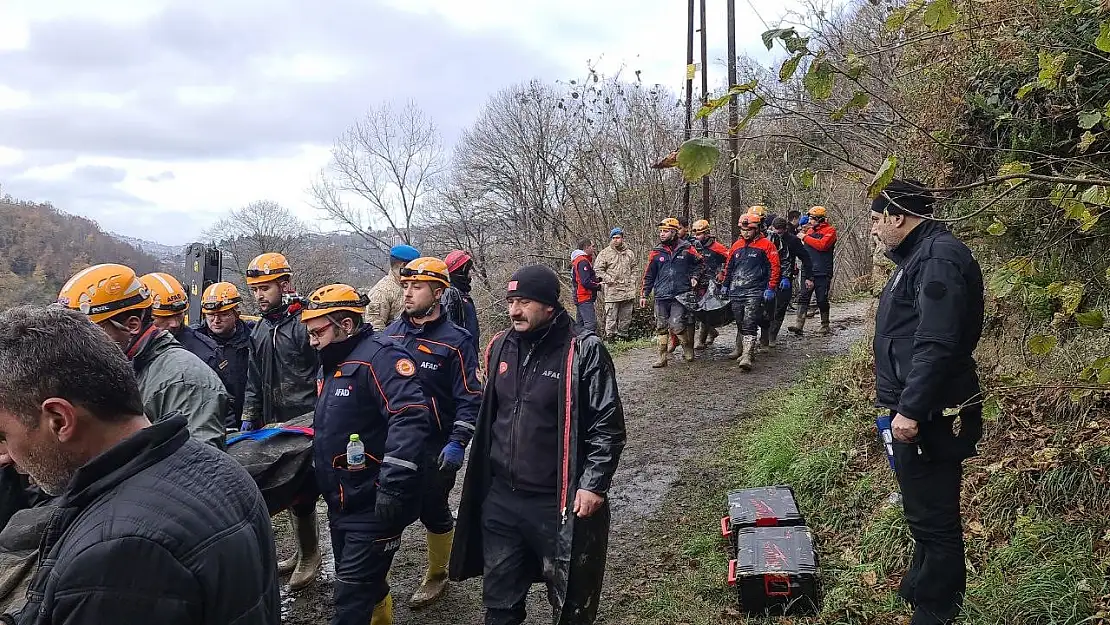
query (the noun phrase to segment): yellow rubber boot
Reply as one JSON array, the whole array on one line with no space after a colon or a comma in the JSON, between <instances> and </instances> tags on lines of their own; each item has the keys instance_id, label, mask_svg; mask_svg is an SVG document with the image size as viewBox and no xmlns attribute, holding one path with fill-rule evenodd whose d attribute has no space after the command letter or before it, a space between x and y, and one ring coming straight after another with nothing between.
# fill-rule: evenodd
<instances>
[{"instance_id":1,"label":"yellow rubber boot","mask_svg":"<svg viewBox=\"0 0 1110 625\"><path fill-rule=\"evenodd\" d=\"M451 552L454 530L441 534L427 533L427 547L428 567L421 585L410 599L410 606L418 609L430 605L446 594L448 585L447 570Z\"/></svg>"},{"instance_id":2,"label":"yellow rubber boot","mask_svg":"<svg viewBox=\"0 0 1110 625\"><path fill-rule=\"evenodd\" d=\"M370 625L393 625L393 608L392 595L388 593L385 598L375 606L370 623Z\"/></svg>"}]
</instances>

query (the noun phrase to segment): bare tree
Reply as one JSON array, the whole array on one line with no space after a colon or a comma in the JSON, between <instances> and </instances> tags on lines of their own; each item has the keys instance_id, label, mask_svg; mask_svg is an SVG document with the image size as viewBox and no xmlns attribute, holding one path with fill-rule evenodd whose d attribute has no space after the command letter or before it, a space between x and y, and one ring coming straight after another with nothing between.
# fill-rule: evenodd
<instances>
[{"instance_id":1,"label":"bare tree","mask_svg":"<svg viewBox=\"0 0 1110 625\"><path fill-rule=\"evenodd\" d=\"M331 160L311 189L316 205L329 219L359 236L364 244L357 252L362 260L380 267L384 251L397 242L413 243L413 227L417 215L424 205L426 198L446 171L446 162L439 133L433 121L410 101L400 110L387 103L371 110L337 139L333 147Z\"/></svg>"},{"instance_id":2,"label":"bare tree","mask_svg":"<svg viewBox=\"0 0 1110 625\"><path fill-rule=\"evenodd\" d=\"M294 272L294 283L304 296L321 285L334 282L345 277L344 267L336 260L342 257L337 245L318 233L312 232L309 227L286 208L274 201L261 200L233 210L225 217L204 232L202 236L222 251L226 280L232 281L245 290L245 272L251 260L262 253L275 252L286 256Z\"/></svg>"}]
</instances>

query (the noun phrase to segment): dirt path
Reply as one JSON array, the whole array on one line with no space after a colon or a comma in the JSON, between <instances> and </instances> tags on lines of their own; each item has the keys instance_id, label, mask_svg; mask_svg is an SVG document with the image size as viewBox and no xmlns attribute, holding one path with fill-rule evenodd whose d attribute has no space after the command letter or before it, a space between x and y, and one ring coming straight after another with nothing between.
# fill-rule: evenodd
<instances>
[{"instance_id":1,"label":"dirt path","mask_svg":"<svg viewBox=\"0 0 1110 625\"><path fill-rule=\"evenodd\" d=\"M818 337L811 331L801 339L787 334L771 352L759 354L752 372L745 374L724 357L733 347L734 329L724 329L716 344L690 364L675 357L666 369L653 371L654 350L635 349L615 357L620 391L626 413L628 440L611 492L612 523L605 597L602 603L600 622L618 623L613 614L606 618L609 601L648 581L622 565L617 555L638 550L644 522L653 517L679 476L682 465L694 454L707 453L716 437L738 411L728 407L739 405L748 393L793 381L800 362L809 358L843 352L862 335L869 299L833 306L831 337ZM407 529L391 575L397 624L424 623L431 625L472 625L481 623L481 580L452 585L447 597L434 606L418 612L409 611L406 601L419 583L424 569L424 529L418 524ZM317 625L328 621L332 613L332 587L334 568L327 536L321 536L326 553L324 571L318 583L297 595L283 594L283 623ZM530 597L528 624L545 625L551 621L543 587L535 587ZM287 529L276 526L283 555L292 548ZM326 527L326 512L320 507L321 527ZM452 492L456 507L460 487Z\"/></svg>"}]
</instances>

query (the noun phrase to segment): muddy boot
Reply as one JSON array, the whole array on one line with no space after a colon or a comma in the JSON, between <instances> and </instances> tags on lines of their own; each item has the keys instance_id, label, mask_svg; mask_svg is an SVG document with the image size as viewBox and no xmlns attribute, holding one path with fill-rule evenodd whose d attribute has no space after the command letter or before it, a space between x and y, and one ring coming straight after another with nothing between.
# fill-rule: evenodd
<instances>
[{"instance_id":1,"label":"muddy boot","mask_svg":"<svg viewBox=\"0 0 1110 625\"><path fill-rule=\"evenodd\" d=\"M315 582L320 568L322 559L319 547L317 528L317 518L314 508L309 513L303 516L291 515L297 546L298 559L289 582L289 589L294 592L303 589Z\"/></svg>"},{"instance_id":2,"label":"muddy boot","mask_svg":"<svg viewBox=\"0 0 1110 625\"><path fill-rule=\"evenodd\" d=\"M370 625L393 625L393 604L391 594L387 594L385 598L376 605L371 618Z\"/></svg>"},{"instance_id":3,"label":"muddy boot","mask_svg":"<svg viewBox=\"0 0 1110 625\"><path fill-rule=\"evenodd\" d=\"M726 356L729 360L735 360L741 357L742 353L742 349L743 337L738 330L737 334L734 347Z\"/></svg>"},{"instance_id":4,"label":"muddy boot","mask_svg":"<svg viewBox=\"0 0 1110 625\"><path fill-rule=\"evenodd\" d=\"M290 557L280 560L277 565L278 574L284 576L293 572L300 557L299 543L298 547ZM286 510L283 516L287 523L295 537L295 531L294 527L293 514L291 510Z\"/></svg>"},{"instance_id":5,"label":"muddy boot","mask_svg":"<svg viewBox=\"0 0 1110 625\"><path fill-rule=\"evenodd\" d=\"M684 329L683 333L679 337L683 347L683 361L690 362L694 360L694 328L691 326Z\"/></svg>"},{"instance_id":6,"label":"muddy boot","mask_svg":"<svg viewBox=\"0 0 1110 625\"><path fill-rule=\"evenodd\" d=\"M796 315L794 323L787 327L788 331L798 336L802 336L806 320L806 310L800 307Z\"/></svg>"},{"instance_id":7,"label":"muddy boot","mask_svg":"<svg viewBox=\"0 0 1110 625\"><path fill-rule=\"evenodd\" d=\"M821 323L819 333L824 336L828 336L831 332L830 325L830 315L829 311L821 311Z\"/></svg>"},{"instance_id":8,"label":"muddy boot","mask_svg":"<svg viewBox=\"0 0 1110 625\"><path fill-rule=\"evenodd\" d=\"M669 349L670 339L670 335L669 334L662 335L658 337L658 344L659 356L657 361L651 365L654 368L662 368L667 366L667 357Z\"/></svg>"},{"instance_id":9,"label":"muddy boot","mask_svg":"<svg viewBox=\"0 0 1110 625\"><path fill-rule=\"evenodd\" d=\"M410 601L410 606L414 608L423 608L433 603L445 594L448 586L447 569L454 534L453 530L444 534L427 533L428 566L421 585L413 595Z\"/></svg>"},{"instance_id":10,"label":"muddy boot","mask_svg":"<svg viewBox=\"0 0 1110 625\"><path fill-rule=\"evenodd\" d=\"M777 346L778 332L773 330L770 334L769 341L769 347L773 348Z\"/></svg>"},{"instance_id":11,"label":"muddy boot","mask_svg":"<svg viewBox=\"0 0 1110 625\"><path fill-rule=\"evenodd\" d=\"M706 349L707 345L707 341L709 333L709 328L703 325L698 329L698 334L697 341L694 346L694 350L702 350Z\"/></svg>"},{"instance_id":12,"label":"muddy boot","mask_svg":"<svg viewBox=\"0 0 1110 625\"><path fill-rule=\"evenodd\" d=\"M679 338L677 334L670 334L668 340L667 353L673 353L679 344Z\"/></svg>"},{"instance_id":13,"label":"muddy boot","mask_svg":"<svg viewBox=\"0 0 1110 625\"><path fill-rule=\"evenodd\" d=\"M759 335L759 342L761 347L766 348L770 348L770 339L769 332L761 327Z\"/></svg>"},{"instance_id":14,"label":"muddy boot","mask_svg":"<svg viewBox=\"0 0 1110 625\"><path fill-rule=\"evenodd\" d=\"M719 335L719 331L715 328L711 327L709 329L708 327L709 335L706 342L708 344L713 344L715 340Z\"/></svg>"},{"instance_id":15,"label":"muddy boot","mask_svg":"<svg viewBox=\"0 0 1110 625\"><path fill-rule=\"evenodd\" d=\"M752 336L744 336L742 340L742 353L738 365L742 370L747 371L751 369L753 361L753 354L755 346L756 337Z\"/></svg>"}]
</instances>

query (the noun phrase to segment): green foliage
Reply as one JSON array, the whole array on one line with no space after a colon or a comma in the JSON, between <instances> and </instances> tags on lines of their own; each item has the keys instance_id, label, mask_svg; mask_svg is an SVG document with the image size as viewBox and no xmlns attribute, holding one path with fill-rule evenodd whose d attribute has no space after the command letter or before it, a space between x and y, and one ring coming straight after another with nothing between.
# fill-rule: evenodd
<instances>
[{"instance_id":1,"label":"green foliage","mask_svg":"<svg viewBox=\"0 0 1110 625\"><path fill-rule=\"evenodd\" d=\"M732 86L727 93L717 98L710 99L706 104L699 109L695 115L695 119L699 119L707 116L723 106L727 105L733 97L753 91L758 85L758 81L753 80L746 83Z\"/></svg>"},{"instance_id":2,"label":"green foliage","mask_svg":"<svg viewBox=\"0 0 1110 625\"><path fill-rule=\"evenodd\" d=\"M868 188L868 197L874 199L887 187L894 178L898 165L898 158L894 156L888 156L880 166L873 178Z\"/></svg>"},{"instance_id":3,"label":"green foliage","mask_svg":"<svg viewBox=\"0 0 1110 625\"><path fill-rule=\"evenodd\" d=\"M835 81L834 67L831 62L819 55L812 62L803 80L803 85L811 96L817 100L826 100L831 96Z\"/></svg>"},{"instance_id":4,"label":"green foliage","mask_svg":"<svg viewBox=\"0 0 1110 625\"><path fill-rule=\"evenodd\" d=\"M1027 343L1027 347L1033 355L1042 356L1047 354L1053 350L1057 344L1057 339L1053 336L1039 334L1031 337Z\"/></svg>"},{"instance_id":5,"label":"green foliage","mask_svg":"<svg viewBox=\"0 0 1110 625\"><path fill-rule=\"evenodd\" d=\"M720 148L716 141L708 138L698 137L685 141L678 150L677 165L682 171L685 178L689 181L699 180L710 172L720 156Z\"/></svg>"},{"instance_id":6,"label":"green foliage","mask_svg":"<svg viewBox=\"0 0 1110 625\"><path fill-rule=\"evenodd\" d=\"M926 8L923 18L924 23L927 28L933 31L939 31L948 29L957 21L957 14L952 5L951 0L933 0Z\"/></svg>"},{"instance_id":7,"label":"green foliage","mask_svg":"<svg viewBox=\"0 0 1110 625\"><path fill-rule=\"evenodd\" d=\"M785 61L782 65L779 72L779 77L781 82L786 82L794 75L802 58L807 55L803 52L800 52Z\"/></svg>"},{"instance_id":8,"label":"green foliage","mask_svg":"<svg viewBox=\"0 0 1110 625\"><path fill-rule=\"evenodd\" d=\"M749 102L745 115L738 124L735 130L740 130L747 126L751 121L762 109L765 106L766 102L763 97L757 96Z\"/></svg>"}]
</instances>

